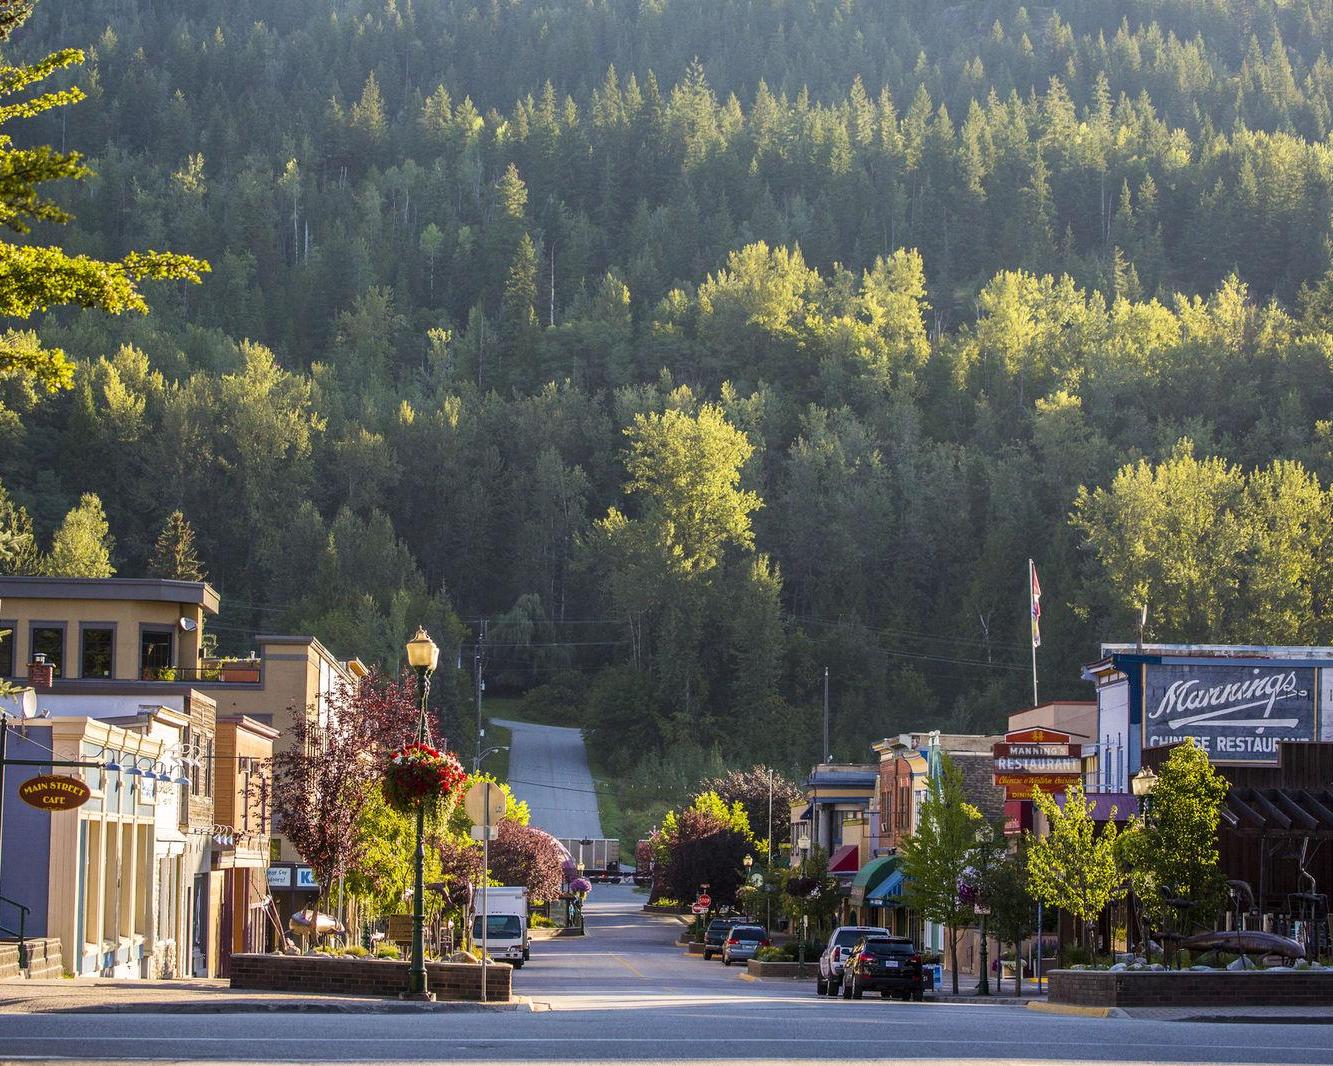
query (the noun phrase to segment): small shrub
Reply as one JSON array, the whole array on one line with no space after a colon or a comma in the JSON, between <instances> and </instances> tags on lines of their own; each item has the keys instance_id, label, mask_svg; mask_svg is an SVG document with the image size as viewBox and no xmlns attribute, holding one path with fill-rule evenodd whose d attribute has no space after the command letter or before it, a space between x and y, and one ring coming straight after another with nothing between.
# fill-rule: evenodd
<instances>
[{"instance_id":1,"label":"small shrub","mask_svg":"<svg viewBox=\"0 0 1333 1066\"><path fill-rule=\"evenodd\" d=\"M530 926L533 928L552 928L557 924L547 916L543 914L533 914L530 919Z\"/></svg>"},{"instance_id":2,"label":"small shrub","mask_svg":"<svg viewBox=\"0 0 1333 1066\"><path fill-rule=\"evenodd\" d=\"M379 943L374 950L374 957L384 959L392 959L396 960L401 958L401 952L397 944L393 943Z\"/></svg>"},{"instance_id":3,"label":"small shrub","mask_svg":"<svg viewBox=\"0 0 1333 1066\"><path fill-rule=\"evenodd\" d=\"M755 954L755 960L763 962L767 962L788 961L786 955L786 949L782 947L769 946L771 947L762 947L757 950Z\"/></svg>"},{"instance_id":4,"label":"small shrub","mask_svg":"<svg viewBox=\"0 0 1333 1066\"><path fill-rule=\"evenodd\" d=\"M367 949L360 945L353 945L342 949L341 954L347 956L361 958L367 957L369 953Z\"/></svg>"}]
</instances>

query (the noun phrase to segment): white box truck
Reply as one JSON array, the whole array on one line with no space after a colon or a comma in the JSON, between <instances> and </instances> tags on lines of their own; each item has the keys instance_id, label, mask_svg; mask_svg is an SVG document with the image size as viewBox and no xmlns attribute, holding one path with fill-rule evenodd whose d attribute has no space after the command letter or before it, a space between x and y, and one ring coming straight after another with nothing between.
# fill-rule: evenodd
<instances>
[{"instance_id":1,"label":"white box truck","mask_svg":"<svg viewBox=\"0 0 1333 1066\"><path fill-rule=\"evenodd\" d=\"M473 926L473 944L479 952L484 944L492 959L508 962L515 968L519 968L528 960L530 950L528 912L528 889L522 886L486 887L486 918L483 930L482 893L479 888L474 891L475 916Z\"/></svg>"}]
</instances>

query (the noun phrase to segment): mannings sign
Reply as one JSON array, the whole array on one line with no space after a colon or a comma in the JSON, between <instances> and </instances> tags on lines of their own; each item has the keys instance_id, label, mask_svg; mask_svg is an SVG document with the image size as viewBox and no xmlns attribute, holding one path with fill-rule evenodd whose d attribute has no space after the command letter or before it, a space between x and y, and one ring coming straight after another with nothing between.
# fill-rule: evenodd
<instances>
[{"instance_id":1,"label":"mannings sign","mask_svg":"<svg viewBox=\"0 0 1333 1066\"><path fill-rule=\"evenodd\" d=\"M1316 671L1312 668L1277 666L1243 666L1200 664L1148 664L1144 668L1142 729L1144 748L1166 747L1192 736L1208 753L1213 762L1277 762L1279 743L1286 741L1310 741L1316 738Z\"/></svg>"}]
</instances>

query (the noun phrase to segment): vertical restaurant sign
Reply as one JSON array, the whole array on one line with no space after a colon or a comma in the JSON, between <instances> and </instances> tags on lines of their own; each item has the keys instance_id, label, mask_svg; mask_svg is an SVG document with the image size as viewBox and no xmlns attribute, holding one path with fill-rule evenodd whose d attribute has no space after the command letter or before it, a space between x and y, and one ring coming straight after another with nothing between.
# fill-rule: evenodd
<instances>
[{"instance_id":1,"label":"vertical restaurant sign","mask_svg":"<svg viewBox=\"0 0 1333 1066\"><path fill-rule=\"evenodd\" d=\"M1193 736L1214 762L1277 762L1279 742L1316 740L1316 670L1306 667L1200 664L1149 664L1144 667L1143 704L1143 748L1166 747Z\"/></svg>"}]
</instances>

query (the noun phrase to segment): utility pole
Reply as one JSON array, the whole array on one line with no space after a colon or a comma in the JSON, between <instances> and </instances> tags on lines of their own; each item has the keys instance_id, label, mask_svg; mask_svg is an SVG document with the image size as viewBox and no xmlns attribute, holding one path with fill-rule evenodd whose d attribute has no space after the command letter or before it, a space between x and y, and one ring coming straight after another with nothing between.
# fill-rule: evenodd
<instances>
[{"instance_id":1,"label":"utility pole","mask_svg":"<svg viewBox=\"0 0 1333 1066\"><path fill-rule=\"evenodd\" d=\"M482 619L480 623L480 631L474 654L474 663L476 706L476 725L477 729L476 746L476 758L474 766L474 773L479 772L484 741L484 731L482 715L482 696L484 688L484 683L482 675L483 657L483 648L486 630L486 620Z\"/></svg>"},{"instance_id":2,"label":"utility pole","mask_svg":"<svg viewBox=\"0 0 1333 1066\"><path fill-rule=\"evenodd\" d=\"M829 669L826 665L824 669L823 682L823 761L827 763L831 762L831 756L829 740Z\"/></svg>"}]
</instances>

